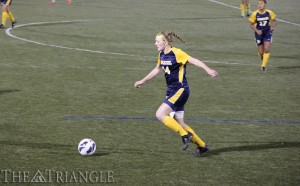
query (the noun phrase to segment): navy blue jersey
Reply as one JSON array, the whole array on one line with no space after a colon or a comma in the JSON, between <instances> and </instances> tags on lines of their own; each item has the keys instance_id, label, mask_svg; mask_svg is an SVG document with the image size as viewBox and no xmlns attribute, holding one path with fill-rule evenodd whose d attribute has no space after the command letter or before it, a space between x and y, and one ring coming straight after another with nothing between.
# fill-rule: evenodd
<instances>
[{"instance_id":1,"label":"navy blue jersey","mask_svg":"<svg viewBox=\"0 0 300 186\"><path fill-rule=\"evenodd\" d=\"M170 53L169 51L166 55L164 52L160 52L158 58L158 64L161 66L165 73L165 77L167 85L170 88L179 88L189 85L187 84L186 73L186 63L187 63L190 56L181 50L174 47L172 47Z\"/></svg>"},{"instance_id":2,"label":"navy blue jersey","mask_svg":"<svg viewBox=\"0 0 300 186\"><path fill-rule=\"evenodd\" d=\"M262 13L261 14L259 10L257 10L253 12L250 17L249 20L251 23L256 23L256 28L259 30L263 31L263 32L271 30L270 29L270 20L275 20L276 16L276 14L270 10L266 10Z\"/></svg>"}]
</instances>

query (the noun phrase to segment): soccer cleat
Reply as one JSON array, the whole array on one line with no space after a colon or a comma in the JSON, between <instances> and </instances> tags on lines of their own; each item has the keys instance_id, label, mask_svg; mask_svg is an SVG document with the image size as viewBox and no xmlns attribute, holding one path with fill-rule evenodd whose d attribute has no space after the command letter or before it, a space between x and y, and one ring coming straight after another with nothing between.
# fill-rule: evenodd
<instances>
[{"instance_id":1,"label":"soccer cleat","mask_svg":"<svg viewBox=\"0 0 300 186\"><path fill-rule=\"evenodd\" d=\"M209 148L207 145L203 147L198 147L194 153L192 154L195 156L201 156L201 155L209 150Z\"/></svg>"},{"instance_id":2,"label":"soccer cleat","mask_svg":"<svg viewBox=\"0 0 300 186\"><path fill-rule=\"evenodd\" d=\"M14 27L17 22L15 21L10 24L12 24L12 28L14 28Z\"/></svg>"},{"instance_id":3,"label":"soccer cleat","mask_svg":"<svg viewBox=\"0 0 300 186\"><path fill-rule=\"evenodd\" d=\"M191 140L193 136L191 133L186 134L188 135L182 136L183 146L183 150L186 150L189 146L191 142Z\"/></svg>"},{"instance_id":4,"label":"soccer cleat","mask_svg":"<svg viewBox=\"0 0 300 186\"><path fill-rule=\"evenodd\" d=\"M265 72L267 71L266 67L261 67L261 69L264 73Z\"/></svg>"},{"instance_id":5,"label":"soccer cleat","mask_svg":"<svg viewBox=\"0 0 300 186\"><path fill-rule=\"evenodd\" d=\"M4 29L5 28L3 24L1 24L0 27L0 29Z\"/></svg>"},{"instance_id":6,"label":"soccer cleat","mask_svg":"<svg viewBox=\"0 0 300 186\"><path fill-rule=\"evenodd\" d=\"M247 17L251 16L249 15L251 14L247 13Z\"/></svg>"},{"instance_id":7,"label":"soccer cleat","mask_svg":"<svg viewBox=\"0 0 300 186\"><path fill-rule=\"evenodd\" d=\"M72 4L72 0L67 0L67 4L70 5Z\"/></svg>"},{"instance_id":8,"label":"soccer cleat","mask_svg":"<svg viewBox=\"0 0 300 186\"><path fill-rule=\"evenodd\" d=\"M55 5L57 3L55 2L48 2L48 5Z\"/></svg>"}]
</instances>

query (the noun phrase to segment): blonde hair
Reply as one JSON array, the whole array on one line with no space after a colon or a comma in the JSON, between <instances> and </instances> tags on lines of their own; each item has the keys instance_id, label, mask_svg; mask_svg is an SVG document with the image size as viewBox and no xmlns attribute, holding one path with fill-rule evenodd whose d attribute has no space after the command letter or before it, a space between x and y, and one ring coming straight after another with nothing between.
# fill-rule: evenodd
<instances>
[{"instance_id":1,"label":"blonde hair","mask_svg":"<svg viewBox=\"0 0 300 186\"><path fill-rule=\"evenodd\" d=\"M157 36L161 36L164 41L168 42L168 44L172 46L173 44L173 36L175 37L182 42L186 44L188 44L188 42L182 39L178 34L173 31L165 31L158 33Z\"/></svg>"}]
</instances>

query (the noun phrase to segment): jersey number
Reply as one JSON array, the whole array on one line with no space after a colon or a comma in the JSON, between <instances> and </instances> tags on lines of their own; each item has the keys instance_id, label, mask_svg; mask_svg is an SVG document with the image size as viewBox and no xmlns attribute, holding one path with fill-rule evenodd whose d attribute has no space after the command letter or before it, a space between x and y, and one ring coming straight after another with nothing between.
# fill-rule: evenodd
<instances>
[{"instance_id":1,"label":"jersey number","mask_svg":"<svg viewBox=\"0 0 300 186\"><path fill-rule=\"evenodd\" d=\"M161 68L163 69L165 73L170 75L171 71L170 73L170 70L168 66L164 67Z\"/></svg>"},{"instance_id":2,"label":"jersey number","mask_svg":"<svg viewBox=\"0 0 300 186\"><path fill-rule=\"evenodd\" d=\"M269 21L260 21L259 23L260 24L258 25L263 27L264 25L265 27L268 22Z\"/></svg>"}]
</instances>

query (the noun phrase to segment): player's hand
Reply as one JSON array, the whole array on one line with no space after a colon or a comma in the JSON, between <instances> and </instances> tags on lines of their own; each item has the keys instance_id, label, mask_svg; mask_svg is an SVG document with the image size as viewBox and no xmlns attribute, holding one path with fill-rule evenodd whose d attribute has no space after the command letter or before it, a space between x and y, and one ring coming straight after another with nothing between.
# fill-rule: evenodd
<instances>
[{"instance_id":1,"label":"player's hand","mask_svg":"<svg viewBox=\"0 0 300 186\"><path fill-rule=\"evenodd\" d=\"M207 71L208 75L209 75L213 78L216 78L218 76L218 72L212 69L211 69Z\"/></svg>"},{"instance_id":2,"label":"player's hand","mask_svg":"<svg viewBox=\"0 0 300 186\"><path fill-rule=\"evenodd\" d=\"M262 35L262 31L261 30L257 30L255 31L258 35Z\"/></svg>"},{"instance_id":3,"label":"player's hand","mask_svg":"<svg viewBox=\"0 0 300 186\"><path fill-rule=\"evenodd\" d=\"M273 33L274 30L274 27L270 27L270 29Z\"/></svg>"},{"instance_id":4,"label":"player's hand","mask_svg":"<svg viewBox=\"0 0 300 186\"><path fill-rule=\"evenodd\" d=\"M142 80L138 80L140 81L135 82L134 87L136 88L140 88L144 83L144 81Z\"/></svg>"}]
</instances>

